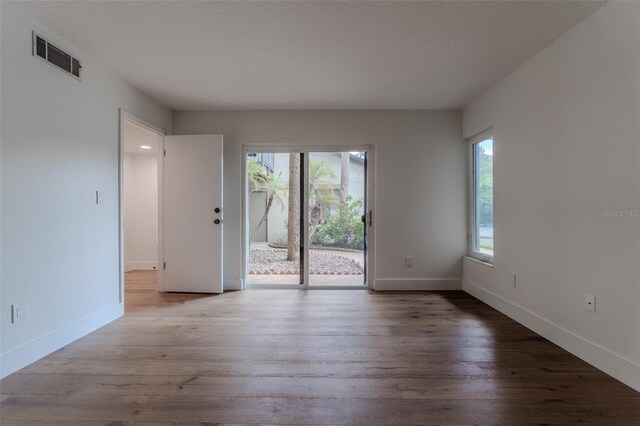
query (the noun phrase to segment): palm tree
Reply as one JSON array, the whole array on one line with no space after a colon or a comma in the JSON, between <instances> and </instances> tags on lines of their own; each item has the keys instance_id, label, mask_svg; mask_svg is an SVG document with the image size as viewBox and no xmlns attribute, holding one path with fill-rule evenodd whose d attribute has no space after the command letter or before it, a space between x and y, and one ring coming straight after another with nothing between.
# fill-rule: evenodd
<instances>
[{"instance_id":1,"label":"palm tree","mask_svg":"<svg viewBox=\"0 0 640 426\"><path fill-rule=\"evenodd\" d=\"M325 161L310 161L309 166L309 185L313 204L310 208L309 217L310 215L309 239L312 240L319 225L322 217L322 207L331 203L336 199L334 192L329 188L320 188L319 186L327 181L336 177L335 173Z\"/></svg>"},{"instance_id":2,"label":"palm tree","mask_svg":"<svg viewBox=\"0 0 640 426\"><path fill-rule=\"evenodd\" d=\"M287 248L287 260L299 260L300 234L300 207L299 203L300 191L300 154L295 153L291 153L289 165L289 206L287 224L288 229ZM309 161L309 185L310 191L313 196L314 204L310 209L310 240L311 240L320 222L322 210L322 205L330 203L334 198L332 190L328 188L319 188L320 184L325 183L328 179L335 178L335 174L326 162L322 161Z\"/></svg>"},{"instance_id":3,"label":"palm tree","mask_svg":"<svg viewBox=\"0 0 640 426\"><path fill-rule=\"evenodd\" d=\"M259 189L259 186L267 181L269 177L269 174L266 168L261 164L254 160L255 159L250 158L247 165L248 167L248 176L249 182L253 188L251 191L254 192Z\"/></svg>"},{"instance_id":4,"label":"palm tree","mask_svg":"<svg viewBox=\"0 0 640 426\"><path fill-rule=\"evenodd\" d=\"M329 166L325 161L315 161L311 160L309 163L309 183L312 191L315 189L316 184L325 183L327 179L332 179L336 177L335 173Z\"/></svg>"},{"instance_id":5,"label":"palm tree","mask_svg":"<svg viewBox=\"0 0 640 426\"><path fill-rule=\"evenodd\" d=\"M248 179L252 186L251 192L265 191L267 200L264 213L260 221L250 237L250 243L254 239L263 223L265 222L272 207L275 202L283 208L284 202L280 194L286 190L286 185L280 183L281 173L276 176L268 171L262 164L250 159L248 163Z\"/></svg>"},{"instance_id":6,"label":"palm tree","mask_svg":"<svg viewBox=\"0 0 640 426\"><path fill-rule=\"evenodd\" d=\"M345 202L349 194L349 184L350 152L341 152L341 177L340 181L341 195L341 201Z\"/></svg>"},{"instance_id":7,"label":"palm tree","mask_svg":"<svg viewBox=\"0 0 640 426\"><path fill-rule=\"evenodd\" d=\"M288 229L287 236L287 261L293 261L299 260L300 256L300 178L300 153L289 153L289 192L288 215L287 225Z\"/></svg>"}]
</instances>

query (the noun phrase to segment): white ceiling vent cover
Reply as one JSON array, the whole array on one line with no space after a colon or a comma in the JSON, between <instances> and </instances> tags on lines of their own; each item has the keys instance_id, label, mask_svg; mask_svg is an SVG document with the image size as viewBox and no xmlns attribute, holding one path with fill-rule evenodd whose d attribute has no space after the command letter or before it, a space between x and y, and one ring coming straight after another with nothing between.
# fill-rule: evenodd
<instances>
[{"instance_id":1,"label":"white ceiling vent cover","mask_svg":"<svg viewBox=\"0 0 640 426\"><path fill-rule=\"evenodd\" d=\"M50 43L46 39L34 32L32 32L33 43L32 48L32 52L33 56L36 56L77 79L81 81L81 67L80 60L70 54Z\"/></svg>"}]
</instances>

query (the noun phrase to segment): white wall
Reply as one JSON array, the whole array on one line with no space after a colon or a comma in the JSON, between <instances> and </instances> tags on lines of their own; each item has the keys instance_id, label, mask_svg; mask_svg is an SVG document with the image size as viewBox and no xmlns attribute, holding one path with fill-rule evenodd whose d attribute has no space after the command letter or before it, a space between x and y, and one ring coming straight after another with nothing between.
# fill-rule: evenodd
<instances>
[{"instance_id":1,"label":"white wall","mask_svg":"<svg viewBox=\"0 0 640 426\"><path fill-rule=\"evenodd\" d=\"M468 137L493 125L495 161L495 267L491 268L470 260L465 260L464 288L623 382L640 390L640 217L606 217L605 210L640 209L640 4L614 2L606 5L545 49L464 109L464 136ZM586 293L597 295L596 314L584 310ZM510 287L510 273L517 275L517 288Z\"/></svg>"},{"instance_id":2,"label":"white wall","mask_svg":"<svg viewBox=\"0 0 640 426\"><path fill-rule=\"evenodd\" d=\"M195 134L218 133L224 135L224 163L225 288L239 288L242 268L242 144L310 145L371 144L376 145L377 169L376 243L376 288L459 288L462 270L461 258L465 251L466 215L466 149L461 134L461 115L459 111L266 111L222 112L174 112L174 133L179 134ZM415 268L405 268L404 256L414 256Z\"/></svg>"},{"instance_id":3,"label":"white wall","mask_svg":"<svg viewBox=\"0 0 640 426\"><path fill-rule=\"evenodd\" d=\"M119 299L118 210L118 142L119 134L118 109L122 108L170 131L171 112L140 93L82 53L15 9L12 5L1 2L1 244L0 327L3 376L70 342L122 314L122 305ZM83 80L78 81L31 55L31 30L37 31L83 59ZM21 322L10 325L10 305L17 302L25 302L26 318ZM104 205L95 205L95 192L98 188L104 192Z\"/></svg>"},{"instance_id":4,"label":"white wall","mask_svg":"<svg viewBox=\"0 0 640 426\"><path fill-rule=\"evenodd\" d=\"M125 271L136 270L151 270L157 267L158 243L158 169L157 154L135 154L127 153L124 157L124 264Z\"/></svg>"}]
</instances>

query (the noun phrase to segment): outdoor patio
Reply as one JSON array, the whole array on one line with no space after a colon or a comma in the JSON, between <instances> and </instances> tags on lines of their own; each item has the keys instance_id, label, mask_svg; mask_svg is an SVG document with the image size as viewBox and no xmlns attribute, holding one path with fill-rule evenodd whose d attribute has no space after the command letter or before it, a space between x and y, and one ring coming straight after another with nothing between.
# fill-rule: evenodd
<instances>
[{"instance_id":1,"label":"outdoor patio","mask_svg":"<svg viewBox=\"0 0 640 426\"><path fill-rule=\"evenodd\" d=\"M364 251L356 251L334 250L323 248L311 248L309 251L310 285L325 286L358 285L364 285ZM248 271L249 284L281 285L286 284L297 284L299 280L295 279L300 273L299 261L286 261L287 253L286 249L270 247L267 243L252 243L249 250Z\"/></svg>"}]
</instances>

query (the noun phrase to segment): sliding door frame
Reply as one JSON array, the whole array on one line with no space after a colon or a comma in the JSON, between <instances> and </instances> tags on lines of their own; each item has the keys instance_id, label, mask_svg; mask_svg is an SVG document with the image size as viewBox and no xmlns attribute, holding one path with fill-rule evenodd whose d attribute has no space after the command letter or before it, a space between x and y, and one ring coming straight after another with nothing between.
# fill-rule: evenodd
<instances>
[{"instance_id":1,"label":"sliding door frame","mask_svg":"<svg viewBox=\"0 0 640 426\"><path fill-rule=\"evenodd\" d=\"M375 279L375 173L375 145L358 145L354 144L332 145L320 145L244 144L242 148L242 242L242 252L243 265L242 269L243 289L298 289L329 290L352 289L372 290ZM308 237L309 209L308 173L309 167L309 154L325 152L346 152L367 152L366 183L366 214L368 219L370 211L373 215L373 224L366 229L367 240L366 245L366 260L365 283L361 285L327 286L309 286L309 251L310 243ZM303 284L273 285L249 284L247 279L248 275L249 223L249 185L247 171L248 153L301 153L304 163L300 169L304 169L301 192L304 194L301 207L303 225L301 230L302 242L304 246L303 258Z\"/></svg>"}]
</instances>

